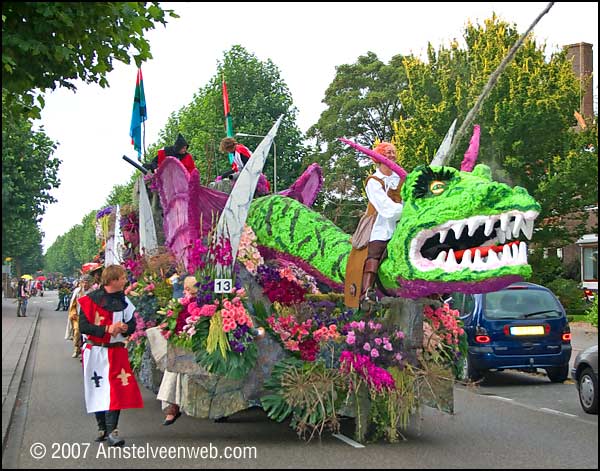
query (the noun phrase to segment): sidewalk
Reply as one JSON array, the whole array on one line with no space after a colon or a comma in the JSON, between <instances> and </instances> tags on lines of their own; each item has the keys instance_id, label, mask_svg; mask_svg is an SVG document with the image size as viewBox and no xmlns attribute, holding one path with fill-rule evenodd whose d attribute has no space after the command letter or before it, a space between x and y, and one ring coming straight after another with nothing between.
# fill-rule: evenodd
<instances>
[{"instance_id":1,"label":"sidewalk","mask_svg":"<svg viewBox=\"0 0 600 471\"><path fill-rule=\"evenodd\" d=\"M16 312L17 304L15 298L2 298L2 444L3 450L6 443L7 433L11 423L24 370L28 357L42 305L30 299L27 311L27 317L17 317Z\"/></svg>"}]
</instances>

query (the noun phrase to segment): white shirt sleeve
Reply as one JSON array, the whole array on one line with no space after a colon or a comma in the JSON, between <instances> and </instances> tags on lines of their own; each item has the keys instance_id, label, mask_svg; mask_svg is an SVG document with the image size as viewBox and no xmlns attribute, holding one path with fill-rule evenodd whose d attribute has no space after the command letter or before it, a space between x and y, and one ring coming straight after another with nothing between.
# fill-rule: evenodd
<instances>
[{"instance_id":1,"label":"white shirt sleeve","mask_svg":"<svg viewBox=\"0 0 600 471\"><path fill-rule=\"evenodd\" d=\"M388 219L393 219L398 220L402 214L403 204L394 202L386 193L381 184L376 179L370 179L366 186L366 193L370 203L374 206L379 216Z\"/></svg>"}]
</instances>

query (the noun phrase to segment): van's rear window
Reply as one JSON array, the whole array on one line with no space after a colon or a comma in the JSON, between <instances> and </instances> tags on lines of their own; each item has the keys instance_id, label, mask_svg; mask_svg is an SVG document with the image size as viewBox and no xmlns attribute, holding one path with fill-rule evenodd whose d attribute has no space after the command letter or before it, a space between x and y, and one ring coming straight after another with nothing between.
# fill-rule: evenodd
<instances>
[{"instance_id":1,"label":"van's rear window","mask_svg":"<svg viewBox=\"0 0 600 471\"><path fill-rule=\"evenodd\" d=\"M519 290L504 290L496 292L487 293L484 297L484 313L486 317L490 319L499 318L529 318L533 319L548 318L557 318L562 316L561 306L553 296L548 292L543 290L523 289ZM527 316L527 314L540 313L532 316Z\"/></svg>"}]
</instances>

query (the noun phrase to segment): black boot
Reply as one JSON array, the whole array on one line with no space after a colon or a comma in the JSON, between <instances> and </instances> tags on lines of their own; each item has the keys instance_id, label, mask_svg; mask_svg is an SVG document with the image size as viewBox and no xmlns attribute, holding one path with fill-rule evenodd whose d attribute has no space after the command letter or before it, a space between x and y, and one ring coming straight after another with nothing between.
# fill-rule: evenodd
<instances>
[{"instance_id":1,"label":"black boot","mask_svg":"<svg viewBox=\"0 0 600 471\"><path fill-rule=\"evenodd\" d=\"M119 437L118 431L117 429L120 412L120 410L115 410L113 411L108 411L106 412L107 438L109 446L124 446L125 440Z\"/></svg>"},{"instance_id":2,"label":"black boot","mask_svg":"<svg viewBox=\"0 0 600 471\"><path fill-rule=\"evenodd\" d=\"M97 442L101 442L106 440L108 435L107 430L106 422L105 418L106 414L105 412L96 412L95 415L97 421L98 429L98 435L94 441Z\"/></svg>"},{"instance_id":3,"label":"black boot","mask_svg":"<svg viewBox=\"0 0 600 471\"><path fill-rule=\"evenodd\" d=\"M379 260L374 258L368 258L365 262L363 272L361 297L360 298L360 309L368 312L377 301L376 291L372 288L377 274L379 264Z\"/></svg>"}]
</instances>

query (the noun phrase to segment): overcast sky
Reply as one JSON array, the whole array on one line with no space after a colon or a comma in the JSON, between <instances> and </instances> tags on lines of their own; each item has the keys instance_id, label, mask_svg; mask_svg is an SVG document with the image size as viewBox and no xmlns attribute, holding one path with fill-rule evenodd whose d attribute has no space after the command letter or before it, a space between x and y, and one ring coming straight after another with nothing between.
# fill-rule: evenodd
<instances>
[{"instance_id":1,"label":"overcast sky","mask_svg":"<svg viewBox=\"0 0 600 471\"><path fill-rule=\"evenodd\" d=\"M180 19L169 19L166 27L160 26L146 34L154 58L142 65L148 112L146 127L146 146L156 141L170 114L191 102L195 92L205 85L216 72L217 63L233 45L239 44L263 62L270 58L279 69L298 110L298 124L303 133L316 122L325 107L322 101L326 89L335 76L335 66L356 62L359 56L371 51L386 63L396 54L416 54L424 58L428 41L436 48L457 38L464 46L462 34L468 20L481 24L495 12L501 18L517 26L521 34L546 6L547 2L407 3L169 3L161 4L180 15ZM55 154L62 162L59 172L61 186L51 192L58 202L48 206L42 222L44 252L61 235L80 222L86 213L101 208L114 185L127 183L134 170L120 156L137 157L130 144L129 131L137 66L116 63L115 69L108 75L109 88L78 83L76 93L62 89L47 94L41 122L48 136L60 144ZM597 98L598 2L576 3L557 2L533 31L538 43L546 42L548 54L564 45L583 42L594 44L594 93Z\"/></svg>"}]
</instances>

